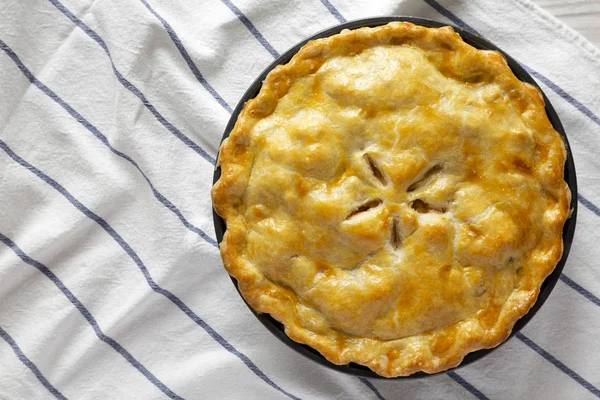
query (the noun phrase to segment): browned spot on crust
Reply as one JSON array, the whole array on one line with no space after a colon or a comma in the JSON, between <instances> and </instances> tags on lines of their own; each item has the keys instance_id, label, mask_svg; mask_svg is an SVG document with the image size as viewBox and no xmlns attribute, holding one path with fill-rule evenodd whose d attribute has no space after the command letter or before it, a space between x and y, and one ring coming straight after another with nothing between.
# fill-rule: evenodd
<instances>
[{"instance_id":1,"label":"browned spot on crust","mask_svg":"<svg viewBox=\"0 0 600 400\"><path fill-rule=\"evenodd\" d=\"M447 353L455 342L456 328L447 328L445 332L433 335L430 343L431 345L431 350L434 355L439 356Z\"/></svg>"},{"instance_id":2,"label":"browned spot on crust","mask_svg":"<svg viewBox=\"0 0 600 400\"><path fill-rule=\"evenodd\" d=\"M533 172L532 171L531 167L526 163L526 161L519 157L515 157L512 161L512 165L519 171L525 174L529 175Z\"/></svg>"},{"instance_id":3,"label":"browned spot on crust","mask_svg":"<svg viewBox=\"0 0 600 400\"><path fill-rule=\"evenodd\" d=\"M296 191L300 196L304 196L308 193L309 189L309 185L306 183L304 179L300 178L299 178L295 180L295 187Z\"/></svg>"}]
</instances>

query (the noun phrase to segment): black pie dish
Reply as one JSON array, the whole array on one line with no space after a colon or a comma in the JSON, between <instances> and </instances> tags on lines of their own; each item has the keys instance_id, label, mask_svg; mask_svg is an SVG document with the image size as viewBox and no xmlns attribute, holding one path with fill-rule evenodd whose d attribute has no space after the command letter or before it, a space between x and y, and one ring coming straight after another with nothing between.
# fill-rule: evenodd
<instances>
[{"instance_id":1,"label":"black pie dish","mask_svg":"<svg viewBox=\"0 0 600 400\"><path fill-rule=\"evenodd\" d=\"M470 364L498 348L523 328L533 317L545 302L559 279L567 259L574 236L577 211L577 186L575 170L571 149L559 117L541 88L519 63L492 43L481 37L453 25L422 18L397 16L388 16L356 20L340 24L315 34L292 47L266 68L256 79L242 97L232 114L224 133L222 140L229 136L245 103L258 94L268 73L278 65L287 63L308 41L340 33L344 29L355 29L363 27L373 27L383 25L393 21L404 21L427 27L451 26L462 38L467 43L478 49L496 50L503 54L516 77L520 80L531 84L539 89L544 99L546 112L554 128L562 137L567 150L564 177L571 191L571 214L563 229L563 254L556 267L543 283L538 298L528 313L516 322L509 338L494 348L478 350L467 354L457 367L436 374L442 374ZM392 378L385 378L377 374L367 367L353 363L338 365L329 361L316 350L309 346L295 342L285 334L283 325L268 314L258 313L246 303L249 308L259 321L274 335L291 348L319 364L344 373L362 377L388 379L411 379L437 375L418 372L408 376ZM222 241L226 228L225 221L213 210L213 215L216 235L218 243ZM221 177L221 170L219 166L214 171L213 184ZM233 284L239 292L237 281L232 277Z\"/></svg>"}]
</instances>

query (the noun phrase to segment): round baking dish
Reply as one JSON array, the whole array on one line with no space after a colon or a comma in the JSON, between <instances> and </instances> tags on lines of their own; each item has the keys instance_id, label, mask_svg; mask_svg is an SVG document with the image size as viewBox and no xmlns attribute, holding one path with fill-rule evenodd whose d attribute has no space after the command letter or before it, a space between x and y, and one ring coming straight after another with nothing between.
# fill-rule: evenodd
<instances>
[{"instance_id":1,"label":"round baking dish","mask_svg":"<svg viewBox=\"0 0 600 400\"><path fill-rule=\"evenodd\" d=\"M452 26L465 42L479 49L495 50L501 52L506 59L510 68L518 79L536 86L543 95L546 111L551 123L564 140L567 152L565 167L564 178L570 188L572 197L570 206L572 211L563 228L563 254L554 271L546 278L541 287L540 293L536 302L527 314L517 321L509 338L498 346L494 348L480 350L467 354L461 363L456 369L474 362L499 347L519 331L530 321L547 299L559 278L566 262L574 235L577 211L577 187L575 169L571 150L565 132L558 116L548 99L534 80L520 64L496 46L485 39L452 25L422 18L395 16L391 17L379 17L363 19L340 24L318 33L297 44L282 55L264 70L255 80L240 100L231 117L224 133L222 140L228 137L235 124L244 104L258 94L268 73L278 65L287 63L308 41L333 35L338 33L345 29L354 29L362 27L372 27L386 24L393 21L405 21L428 27ZM384 378L364 366L353 363L346 365L337 365L330 362L317 351L309 346L298 343L289 338L284 331L283 325L267 314L261 314L256 312L246 303L258 320L273 334L288 346L312 360L322 365L344 373L371 378L394 379L412 379L431 375L419 372L409 376L393 378ZM213 209L213 215L217 242L221 242L226 229L226 225L223 219ZM221 168L215 168L213 183L217 181L221 174ZM237 290L237 280L231 278Z\"/></svg>"}]
</instances>

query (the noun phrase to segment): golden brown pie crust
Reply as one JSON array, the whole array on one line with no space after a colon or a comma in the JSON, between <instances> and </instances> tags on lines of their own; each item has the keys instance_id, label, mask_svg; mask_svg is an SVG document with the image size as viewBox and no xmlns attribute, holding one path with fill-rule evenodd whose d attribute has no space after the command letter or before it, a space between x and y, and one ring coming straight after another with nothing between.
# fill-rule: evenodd
<instances>
[{"instance_id":1,"label":"golden brown pie crust","mask_svg":"<svg viewBox=\"0 0 600 400\"><path fill-rule=\"evenodd\" d=\"M383 26L353 30L309 42L285 65L280 65L269 73L257 97L246 103L230 135L221 146L219 158L222 174L212 190L214 207L228 225L220 248L226 270L238 280L241 293L253 308L282 322L289 338L314 347L334 364L359 363L386 377L402 376L421 371L435 373L458 365L468 352L499 345L509 335L514 324L536 301L542 281L553 271L562 253L562 229L569 212L570 192L563 178L566 153L562 139L549 122L540 93L535 87L517 80L500 53L474 49L449 27L435 29L394 21Z\"/></svg>"}]
</instances>

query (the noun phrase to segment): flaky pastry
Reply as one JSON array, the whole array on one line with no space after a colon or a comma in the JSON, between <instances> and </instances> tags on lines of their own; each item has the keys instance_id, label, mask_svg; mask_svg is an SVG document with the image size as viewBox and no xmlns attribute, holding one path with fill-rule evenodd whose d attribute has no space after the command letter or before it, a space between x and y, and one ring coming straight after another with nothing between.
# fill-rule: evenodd
<instances>
[{"instance_id":1,"label":"flaky pastry","mask_svg":"<svg viewBox=\"0 0 600 400\"><path fill-rule=\"evenodd\" d=\"M403 376L420 371L434 373L456 366L471 351L496 346L508 337L516 321L535 303L543 280L553 271L562 254L562 229L569 212L570 192L564 178L565 146L546 115L543 98L536 88L517 79L499 52L474 49L449 27L430 28L396 21L380 27L345 30L339 34L307 43L286 65L279 65L268 74L257 97L246 103L229 137L222 144L218 160L223 173L212 189L213 204L228 226L220 246L225 268L238 282L242 295L256 311L270 314L284 325L286 334L295 341L310 345L335 364L359 363L386 377Z\"/></svg>"}]
</instances>

